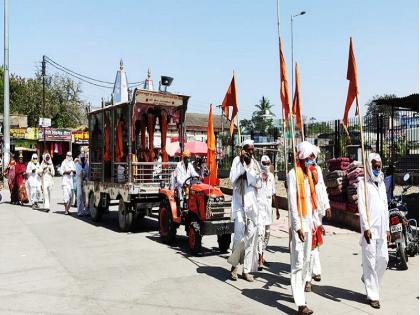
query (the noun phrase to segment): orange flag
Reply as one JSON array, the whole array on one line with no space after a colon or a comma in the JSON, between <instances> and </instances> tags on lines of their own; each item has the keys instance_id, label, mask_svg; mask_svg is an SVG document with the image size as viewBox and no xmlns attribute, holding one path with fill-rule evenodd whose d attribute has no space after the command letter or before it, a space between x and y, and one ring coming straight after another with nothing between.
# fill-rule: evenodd
<instances>
[{"instance_id":1,"label":"orange flag","mask_svg":"<svg viewBox=\"0 0 420 315\"><path fill-rule=\"evenodd\" d=\"M210 105L209 117L208 118L207 141L208 150L207 153L207 163L209 170L209 184L213 186L217 184L217 178L216 155L216 143L213 124L213 112L212 105Z\"/></svg>"},{"instance_id":2,"label":"orange flag","mask_svg":"<svg viewBox=\"0 0 420 315\"><path fill-rule=\"evenodd\" d=\"M343 125L347 131L348 119L348 114L351 107L358 93L357 72L357 67L356 63L353 49L352 38L350 38L349 57L348 61L347 80L349 80L348 92L343 120ZM358 106L356 109L356 115L358 115Z\"/></svg>"},{"instance_id":3,"label":"orange flag","mask_svg":"<svg viewBox=\"0 0 420 315\"><path fill-rule=\"evenodd\" d=\"M292 113L296 118L296 126L300 131L302 128L302 116L301 112L300 93L300 79L299 74L298 65L296 62L295 67L295 93L293 101Z\"/></svg>"},{"instance_id":4,"label":"orange flag","mask_svg":"<svg viewBox=\"0 0 420 315\"><path fill-rule=\"evenodd\" d=\"M283 52L282 46L282 42L281 39L279 44L280 56L280 71L281 75L280 82L280 90L282 106L283 106L284 116L286 127L288 127L288 121L290 113L289 93L288 84L287 73L286 64Z\"/></svg>"},{"instance_id":5,"label":"orange flag","mask_svg":"<svg viewBox=\"0 0 420 315\"><path fill-rule=\"evenodd\" d=\"M222 109L227 119L229 119L229 107L232 107L232 112L230 120L230 133L231 137L232 137L234 129L234 119L236 116L238 112L237 98L236 94L236 90L235 75L233 75L232 79L225 96L222 103Z\"/></svg>"}]
</instances>

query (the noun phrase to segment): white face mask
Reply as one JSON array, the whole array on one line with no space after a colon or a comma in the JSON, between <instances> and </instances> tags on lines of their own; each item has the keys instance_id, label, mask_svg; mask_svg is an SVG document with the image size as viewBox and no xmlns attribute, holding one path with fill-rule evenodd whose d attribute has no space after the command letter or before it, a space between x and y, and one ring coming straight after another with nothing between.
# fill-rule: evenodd
<instances>
[{"instance_id":1,"label":"white face mask","mask_svg":"<svg viewBox=\"0 0 420 315\"><path fill-rule=\"evenodd\" d=\"M269 170L269 166L261 164L261 169L263 172L267 172Z\"/></svg>"},{"instance_id":2,"label":"white face mask","mask_svg":"<svg viewBox=\"0 0 420 315\"><path fill-rule=\"evenodd\" d=\"M72 156L66 156L67 161L72 161Z\"/></svg>"}]
</instances>

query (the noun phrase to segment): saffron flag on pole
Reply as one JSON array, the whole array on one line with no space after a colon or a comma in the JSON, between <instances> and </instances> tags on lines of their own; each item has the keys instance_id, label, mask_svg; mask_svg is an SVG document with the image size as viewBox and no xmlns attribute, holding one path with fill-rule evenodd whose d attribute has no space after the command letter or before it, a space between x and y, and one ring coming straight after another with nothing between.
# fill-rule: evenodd
<instances>
[{"instance_id":1,"label":"saffron flag on pole","mask_svg":"<svg viewBox=\"0 0 420 315\"><path fill-rule=\"evenodd\" d=\"M209 171L209 184L215 186L213 185L217 185L217 178L216 155L216 143L214 131L213 120L213 109L211 104L210 106L209 117L208 117L207 140L207 145L208 149L207 154L207 163Z\"/></svg>"},{"instance_id":2,"label":"saffron flag on pole","mask_svg":"<svg viewBox=\"0 0 420 315\"><path fill-rule=\"evenodd\" d=\"M225 96L222 103L222 108L223 112L227 119L230 119L230 134L232 138L234 128L234 119L236 116L238 112L237 98L235 76L234 74ZM232 113L230 118L229 117L229 107L232 107Z\"/></svg>"},{"instance_id":3,"label":"saffron flag on pole","mask_svg":"<svg viewBox=\"0 0 420 315\"><path fill-rule=\"evenodd\" d=\"M290 112L289 91L288 86L288 82L286 64L283 52L282 43L281 38L279 42L280 58L280 75L281 73L280 82L280 91L282 106L283 106L284 116L283 118L285 119L286 128L288 127L288 123Z\"/></svg>"},{"instance_id":4,"label":"saffron flag on pole","mask_svg":"<svg viewBox=\"0 0 420 315\"><path fill-rule=\"evenodd\" d=\"M295 94L293 100L292 114L296 117L296 126L300 131L302 128L302 115L301 111L300 92L300 79L299 74L298 65L296 62L295 67Z\"/></svg>"},{"instance_id":5,"label":"saffron flag on pole","mask_svg":"<svg viewBox=\"0 0 420 315\"><path fill-rule=\"evenodd\" d=\"M356 63L353 49L352 38L350 38L349 57L348 61L347 80L349 80L348 92L345 106L345 110L342 123L347 132L348 118L349 111L358 93L357 72L357 67ZM356 107L356 115L359 115L359 109L360 108Z\"/></svg>"}]
</instances>

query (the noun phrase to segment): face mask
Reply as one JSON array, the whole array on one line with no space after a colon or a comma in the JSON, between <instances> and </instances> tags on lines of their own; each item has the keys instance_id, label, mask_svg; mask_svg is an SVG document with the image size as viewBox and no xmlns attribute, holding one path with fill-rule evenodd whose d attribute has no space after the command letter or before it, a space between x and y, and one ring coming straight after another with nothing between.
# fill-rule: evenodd
<instances>
[{"instance_id":1,"label":"face mask","mask_svg":"<svg viewBox=\"0 0 420 315\"><path fill-rule=\"evenodd\" d=\"M69 161L73 160L72 159L72 157L70 156L66 156L66 159Z\"/></svg>"},{"instance_id":2,"label":"face mask","mask_svg":"<svg viewBox=\"0 0 420 315\"><path fill-rule=\"evenodd\" d=\"M270 166L261 164L261 169L263 172L267 172L269 168L269 167Z\"/></svg>"},{"instance_id":3,"label":"face mask","mask_svg":"<svg viewBox=\"0 0 420 315\"><path fill-rule=\"evenodd\" d=\"M316 165L316 161L314 160L309 160L305 161L305 165L308 169L311 165Z\"/></svg>"},{"instance_id":4,"label":"face mask","mask_svg":"<svg viewBox=\"0 0 420 315\"><path fill-rule=\"evenodd\" d=\"M379 170L374 170L372 171L374 176L377 177L381 174L381 171Z\"/></svg>"}]
</instances>

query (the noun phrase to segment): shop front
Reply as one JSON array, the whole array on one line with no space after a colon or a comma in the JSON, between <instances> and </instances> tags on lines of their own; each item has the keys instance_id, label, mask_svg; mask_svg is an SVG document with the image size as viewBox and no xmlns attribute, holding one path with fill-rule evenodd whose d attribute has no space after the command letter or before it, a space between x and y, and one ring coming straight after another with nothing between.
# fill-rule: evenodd
<instances>
[{"instance_id":1,"label":"shop front","mask_svg":"<svg viewBox=\"0 0 420 315\"><path fill-rule=\"evenodd\" d=\"M38 146L38 140L39 136L38 132L38 128L27 127L29 128L10 128L11 148L11 152L17 155L22 152L25 162L30 160L32 154L37 152Z\"/></svg>"},{"instance_id":2,"label":"shop front","mask_svg":"<svg viewBox=\"0 0 420 315\"><path fill-rule=\"evenodd\" d=\"M39 135L38 148L41 153L47 152L51 155L54 165L61 164L65 157L67 152L71 151L72 143L72 133L70 129L60 128L45 128L45 136L44 133L44 128L39 128Z\"/></svg>"},{"instance_id":3,"label":"shop front","mask_svg":"<svg viewBox=\"0 0 420 315\"><path fill-rule=\"evenodd\" d=\"M72 149L73 155L77 155L83 152L83 153L87 153L88 152L89 140L89 133L86 127L86 130L76 130L72 132Z\"/></svg>"}]
</instances>

